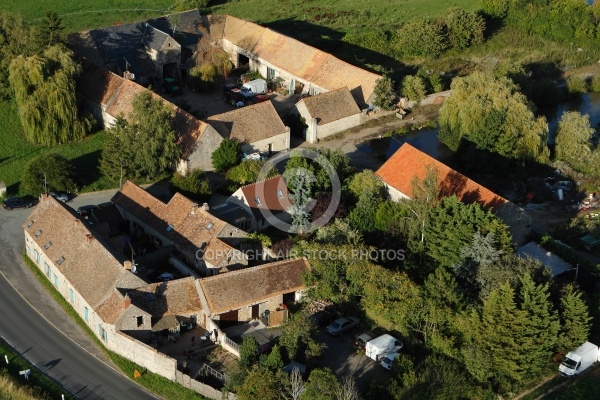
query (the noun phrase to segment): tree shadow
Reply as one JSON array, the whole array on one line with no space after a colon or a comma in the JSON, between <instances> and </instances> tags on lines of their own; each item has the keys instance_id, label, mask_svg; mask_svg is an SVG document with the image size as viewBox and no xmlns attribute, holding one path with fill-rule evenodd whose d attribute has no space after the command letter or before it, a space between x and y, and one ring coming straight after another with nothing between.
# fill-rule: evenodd
<instances>
[{"instance_id":1,"label":"tree shadow","mask_svg":"<svg viewBox=\"0 0 600 400\"><path fill-rule=\"evenodd\" d=\"M82 185L88 185L99 180L102 176L99 169L100 163L101 150L96 150L92 152L84 154L72 160L71 161L78 179Z\"/></svg>"},{"instance_id":2,"label":"tree shadow","mask_svg":"<svg viewBox=\"0 0 600 400\"><path fill-rule=\"evenodd\" d=\"M372 72L381 73L381 71L377 71L372 68L373 65L380 65L386 68L394 71L406 69L406 65L391 57L378 52L343 41L345 33L337 30L293 18L287 18L263 25L273 30L331 54L351 64Z\"/></svg>"}]
</instances>

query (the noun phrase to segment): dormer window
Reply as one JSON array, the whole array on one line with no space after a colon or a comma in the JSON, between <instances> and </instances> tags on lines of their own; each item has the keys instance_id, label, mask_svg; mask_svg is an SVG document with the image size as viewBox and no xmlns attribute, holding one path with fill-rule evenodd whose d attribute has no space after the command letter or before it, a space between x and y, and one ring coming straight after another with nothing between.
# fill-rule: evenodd
<instances>
[{"instance_id":1,"label":"dormer window","mask_svg":"<svg viewBox=\"0 0 600 400\"><path fill-rule=\"evenodd\" d=\"M277 190L277 197L279 198L283 198L283 194L281 190Z\"/></svg>"},{"instance_id":2,"label":"dormer window","mask_svg":"<svg viewBox=\"0 0 600 400\"><path fill-rule=\"evenodd\" d=\"M35 235L33 236L38 237L41 235L42 231L40 228L35 234Z\"/></svg>"},{"instance_id":3,"label":"dormer window","mask_svg":"<svg viewBox=\"0 0 600 400\"><path fill-rule=\"evenodd\" d=\"M173 229L174 227L171 223L166 229L167 232L171 232Z\"/></svg>"},{"instance_id":4,"label":"dormer window","mask_svg":"<svg viewBox=\"0 0 600 400\"><path fill-rule=\"evenodd\" d=\"M32 220L28 222L27 227L28 228L30 228L34 223L34 221Z\"/></svg>"},{"instance_id":5,"label":"dormer window","mask_svg":"<svg viewBox=\"0 0 600 400\"><path fill-rule=\"evenodd\" d=\"M206 225L206 228L209 232L211 229L214 225L212 222L210 222Z\"/></svg>"},{"instance_id":6,"label":"dormer window","mask_svg":"<svg viewBox=\"0 0 600 400\"><path fill-rule=\"evenodd\" d=\"M255 196L254 200L256 204L257 205L261 205L261 201L260 198L256 197Z\"/></svg>"},{"instance_id":7,"label":"dormer window","mask_svg":"<svg viewBox=\"0 0 600 400\"><path fill-rule=\"evenodd\" d=\"M45 244L44 247L46 250L49 249L52 244L53 243L49 242Z\"/></svg>"},{"instance_id":8,"label":"dormer window","mask_svg":"<svg viewBox=\"0 0 600 400\"><path fill-rule=\"evenodd\" d=\"M57 260L56 261L57 265L61 265L64 261L65 260L64 256L62 256Z\"/></svg>"}]
</instances>

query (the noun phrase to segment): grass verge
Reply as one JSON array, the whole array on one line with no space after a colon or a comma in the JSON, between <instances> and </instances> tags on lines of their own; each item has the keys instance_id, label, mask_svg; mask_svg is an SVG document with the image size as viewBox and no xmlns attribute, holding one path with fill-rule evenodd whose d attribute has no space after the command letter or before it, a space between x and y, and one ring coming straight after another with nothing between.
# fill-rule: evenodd
<instances>
[{"instance_id":1,"label":"grass verge","mask_svg":"<svg viewBox=\"0 0 600 400\"><path fill-rule=\"evenodd\" d=\"M9 365L2 365L2 369L0 369L0 398L5 399L16 399L14 400L60 398L64 393L65 399L75 399L60 385L39 370L22 357L4 340L0 339L0 355L8 357ZM27 380L19 376L19 371L31 369L30 375ZM4 364L4 357L2 357L2 364Z\"/></svg>"},{"instance_id":2,"label":"grass verge","mask_svg":"<svg viewBox=\"0 0 600 400\"><path fill-rule=\"evenodd\" d=\"M21 179L21 175L27 164L34 158L46 153L54 152L63 156L72 162L78 177L84 185L80 191L87 192L112 188L117 186L109 179L101 175L99 169L99 160L104 141L107 133L102 131L89 135L83 140L53 147L34 145L27 142L22 133L22 129L14 103L10 101L0 101L0 141L2 148L0 155L0 180L4 181L7 187L7 191L10 195L23 194L19 189L19 183Z\"/></svg>"},{"instance_id":3,"label":"grass verge","mask_svg":"<svg viewBox=\"0 0 600 400\"><path fill-rule=\"evenodd\" d=\"M135 370L141 371L142 376L134 381L150 391L166 399L187 400L207 399L201 395L157 374L151 372L131 361L105 348L97 337L86 323L81 318L68 302L56 289L50 281L48 281L36 264L23 252L22 256L25 262L41 283L54 299L64 310L84 331L118 368L128 377L132 377Z\"/></svg>"},{"instance_id":4,"label":"grass verge","mask_svg":"<svg viewBox=\"0 0 600 400\"><path fill-rule=\"evenodd\" d=\"M561 388L543 397L546 400L578 400L597 399L600 392L600 380L593 371L584 376L578 377L574 383Z\"/></svg>"}]
</instances>

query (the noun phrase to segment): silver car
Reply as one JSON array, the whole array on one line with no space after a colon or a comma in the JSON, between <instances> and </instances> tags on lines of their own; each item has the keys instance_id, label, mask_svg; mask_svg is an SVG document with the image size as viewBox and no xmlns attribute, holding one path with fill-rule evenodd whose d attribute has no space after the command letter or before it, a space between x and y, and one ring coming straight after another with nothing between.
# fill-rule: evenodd
<instances>
[{"instance_id":1,"label":"silver car","mask_svg":"<svg viewBox=\"0 0 600 400\"><path fill-rule=\"evenodd\" d=\"M338 336L351 329L355 327L360 323L360 319L351 315L350 317L343 317L336 320L326 327L326 331L330 334L334 336Z\"/></svg>"},{"instance_id":2,"label":"silver car","mask_svg":"<svg viewBox=\"0 0 600 400\"><path fill-rule=\"evenodd\" d=\"M59 192L49 192L49 195L62 202L65 203L70 200L68 194Z\"/></svg>"}]
</instances>

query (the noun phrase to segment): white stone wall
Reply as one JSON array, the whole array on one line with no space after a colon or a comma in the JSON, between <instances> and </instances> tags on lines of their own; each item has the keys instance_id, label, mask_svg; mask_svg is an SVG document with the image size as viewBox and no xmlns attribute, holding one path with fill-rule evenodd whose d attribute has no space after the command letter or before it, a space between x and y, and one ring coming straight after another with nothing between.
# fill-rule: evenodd
<instances>
[{"instance_id":1,"label":"white stone wall","mask_svg":"<svg viewBox=\"0 0 600 400\"><path fill-rule=\"evenodd\" d=\"M359 113L322 125L317 125L317 137L319 140L351 128L358 126L364 122L365 114Z\"/></svg>"},{"instance_id":2,"label":"white stone wall","mask_svg":"<svg viewBox=\"0 0 600 400\"><path fill-rule=\"evenodd\" d=\"M265 301L257 302L243 307L239 309L238 314L238 320L243 321L248 321L252 319L252 306L258 303L259 307L259 317L267 310L272 311L276 310L282 304L283 300L283 295L277 295Z\"/></svg>"},{"instance_id":3,"label":"white stone wall","mask_svg":"<svg viewBox=\"0 0 600 400\"><path fill-rule=\"evenodd\" d=\"M290 130L287 126L285 132L275 136L250 143L242 143L241 147L242 151L246 154L256 152L267 152L270 150L273 152L285 151L289 150L290 146ZM271 146L269 150L269 145Z\"/></svg>"},{"instance_id":4,"label":"white stone wall","mask_svg":"<svg viewBox=\"0 0 600 400\"><path fill-rule=\"evenodd\" d=\"M408 196L384 182L384 185L387 191L391 201L398 201L402 199L410 199Z\"/></svg>"},{"instance_id":5,"label":"white stone wall","mask_svg":"<svg viewBox=\"0 0 600 400\"><path fill-rule=\"evenodd\" d=\"M176 360L141 342L121 332L117 332L115 336L115 347L113 350L122 356L149 370L166 378L172 380L176 379L175 375L177 366Z\"/></svg>"},{"instance_id":6,"label":"white stone wall","mask_svg":"<svg viewBox=\"0 0 600 400\"><path fill-rule=\"evenodd\" d=\"M203 134L197 142L193 151L187 158L185 166L186 173L194 169L200 169L206 171L213 171L212 158L211 159L212 154L218 147L223 140L223 137L213 128L209 125Z\"/></svg>"}]
</instances>

